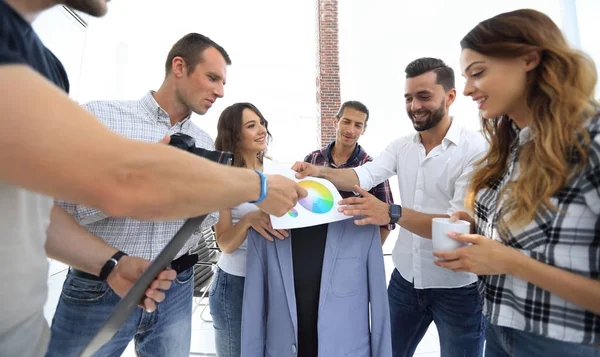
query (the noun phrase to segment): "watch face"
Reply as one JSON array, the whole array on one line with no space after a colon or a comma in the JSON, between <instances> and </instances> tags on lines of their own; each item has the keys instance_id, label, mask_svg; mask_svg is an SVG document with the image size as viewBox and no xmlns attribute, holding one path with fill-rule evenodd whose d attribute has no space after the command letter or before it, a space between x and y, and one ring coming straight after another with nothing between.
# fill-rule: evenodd
<instances>
[{"instance_id":1,"label":"watch face","mask_svg":"<svg viewBox=\"0 0 600 357\"><path fill-rule=\"evenodd\" d=\"M401 207L398 205L393 204L391 205L390 206L389 212L390 218L390 223L394 224L398 221L401 216Z\"/></svg>"}]
</instances>

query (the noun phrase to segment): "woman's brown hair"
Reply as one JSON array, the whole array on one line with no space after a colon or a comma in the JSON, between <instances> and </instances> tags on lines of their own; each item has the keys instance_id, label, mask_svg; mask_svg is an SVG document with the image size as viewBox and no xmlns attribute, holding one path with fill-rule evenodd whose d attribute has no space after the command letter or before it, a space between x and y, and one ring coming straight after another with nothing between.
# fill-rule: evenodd
<instances>
[{"instance_id":1,"label":"woman's brown hair","mask_svg":"<svg viewBox=\"0 0 600 357\"><path fill-rule=\"evenodd\" d=\"M593 98L597 77L595 66L592 60L581 52L570 47L560 30L548 16L535 10L519 10L501 14L481 22L461 40L461 49L470 49L484 55L499 58L514 58L534 52L539 53L541 63L527 74L527 103L532 115L530 127L532 140L525 145L519 155L519 179L509 183L501 194L507 193L504 209L511 214L500 223L524 225L532 221L539 210L556 209L550 202L550 198L566 185L571 176L583 168L586 162L590 138L584 127L585 121L593 116L596 103ZM479 163L478 169L474 172L465 205L473 210L476 193L500 180L507 168L511 143L515 138L509 118L505 115L497 118L482 118L483 130L490 144L489 151Z\"/></svg>"}]
</instances>

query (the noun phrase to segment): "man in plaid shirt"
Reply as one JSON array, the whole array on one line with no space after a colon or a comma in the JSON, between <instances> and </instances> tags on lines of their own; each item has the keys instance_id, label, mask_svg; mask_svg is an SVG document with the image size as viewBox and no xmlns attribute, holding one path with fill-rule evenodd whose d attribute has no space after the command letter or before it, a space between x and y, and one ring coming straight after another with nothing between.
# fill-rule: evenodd
<instances>
[{"instance_id":1,"label":"man in plaid shirt","mask_svg":"<svg viewBox=\"0 0 600 357\"><path fill-rule=\"evenodd\" d=\"M357 142L360 136L365 132L369 115L368 108L362 103L358 101L348 101L343 103L338 113L334 119L334 123L336 130L336 140L332 142L322 149L314 151L305 157L304 161L315 165L326 166L334 168L344 168L357 167L373 160ZM393 200L392 193L387 179L373 188L369 192L385 203L392 204ZM380 226L381 243L383 244L391 231L395 228L395 224ZM340 191L341 197L346 198L355 196L354 192L344 191Z\"/></svg>"},{"instance_id":2,"label":"man in plaid shirt","mask_svg":"<svg viewBox=\"0 0 600 357\"><path fill-rule=\"evenodd\" d=\"M223 97L227 66L232 62L223 48L207 37L196 33L189 33L176 42L167 56L164 82L157 91L148 91L140 100L124 101L96 101L87 103L84 107L98 118L106 127L128 138L148 142L157 142L167 134L183 133L194 138L196 146L208 150L214 150L214 144L210 136L191 121L192 112L203 116L217 99ZM96 355L104 356L120 354L133 339L137 355L178 357L189 356L190 349L194 276L193 266L197 258L187 252L197 244L201 237L197 232L210 227L218 221L218 212L208 214L201 226L189 239L171 264L177 275L172 287L167 293L164 304L151 313L137 309L127 320L112 340L100 349ZM52 324L47 357L77 355L121 300L107 284L97 277L71 267L66 279ZM75 220L89 232L128 255L153 261L183 224L184 220L166 221L146 221L123 217L113 217L100 210L65 201L57 201Z\"/></svg>"}]
</instances>

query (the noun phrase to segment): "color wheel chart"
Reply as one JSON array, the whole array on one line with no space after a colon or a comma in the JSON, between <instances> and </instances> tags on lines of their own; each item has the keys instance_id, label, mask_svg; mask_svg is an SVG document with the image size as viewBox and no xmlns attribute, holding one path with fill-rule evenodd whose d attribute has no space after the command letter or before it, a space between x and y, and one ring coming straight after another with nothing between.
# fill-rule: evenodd
<instances>
[{"instance_id":1,"label":"color wheel chart","mask_svg":"<svg viewBox=\"0 0 600 357\"><path fill-rule=\"evenodd\" d=\"M332 194L326 186L318 182L310 180L299 181L299 185L307 190L308 196L298 201L301 206L312 213L320 214L324 214L330 211L334 205L334 199ZM298 213L296 209L291 209L287 214L295 219L298 215Z\"/></svg>"}]
</instances>

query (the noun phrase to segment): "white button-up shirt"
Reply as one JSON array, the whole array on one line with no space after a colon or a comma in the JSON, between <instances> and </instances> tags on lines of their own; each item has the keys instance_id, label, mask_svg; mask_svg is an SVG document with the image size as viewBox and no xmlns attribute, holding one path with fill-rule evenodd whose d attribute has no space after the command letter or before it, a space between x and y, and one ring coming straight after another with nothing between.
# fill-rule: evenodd
<instances>
[{"instance_id":1,"label":"white button-up shirt","mask_svg":"<svg viewBox=\"0 0 600 357\"><path fill-rule=\"evenodd\" d=\"M464 203L474 163L484 155L487 149L487 142L481 133L470 131L453 121L441 144L436 147L427 154L418 132L395 140L385 149L383 153L372 161L354 169L359 179L361 188L367 189L397 174L400 197L403 207L427 214L442 214L451 215L454 211L465 210ZM434 265L432 240L420 236L400 227L399 236L392 254L394 265L406 280L414 283L414 288L453 288L467 285L477 281L476 275L471 273L457 273Z\"/></svg>"}]
</instances>

